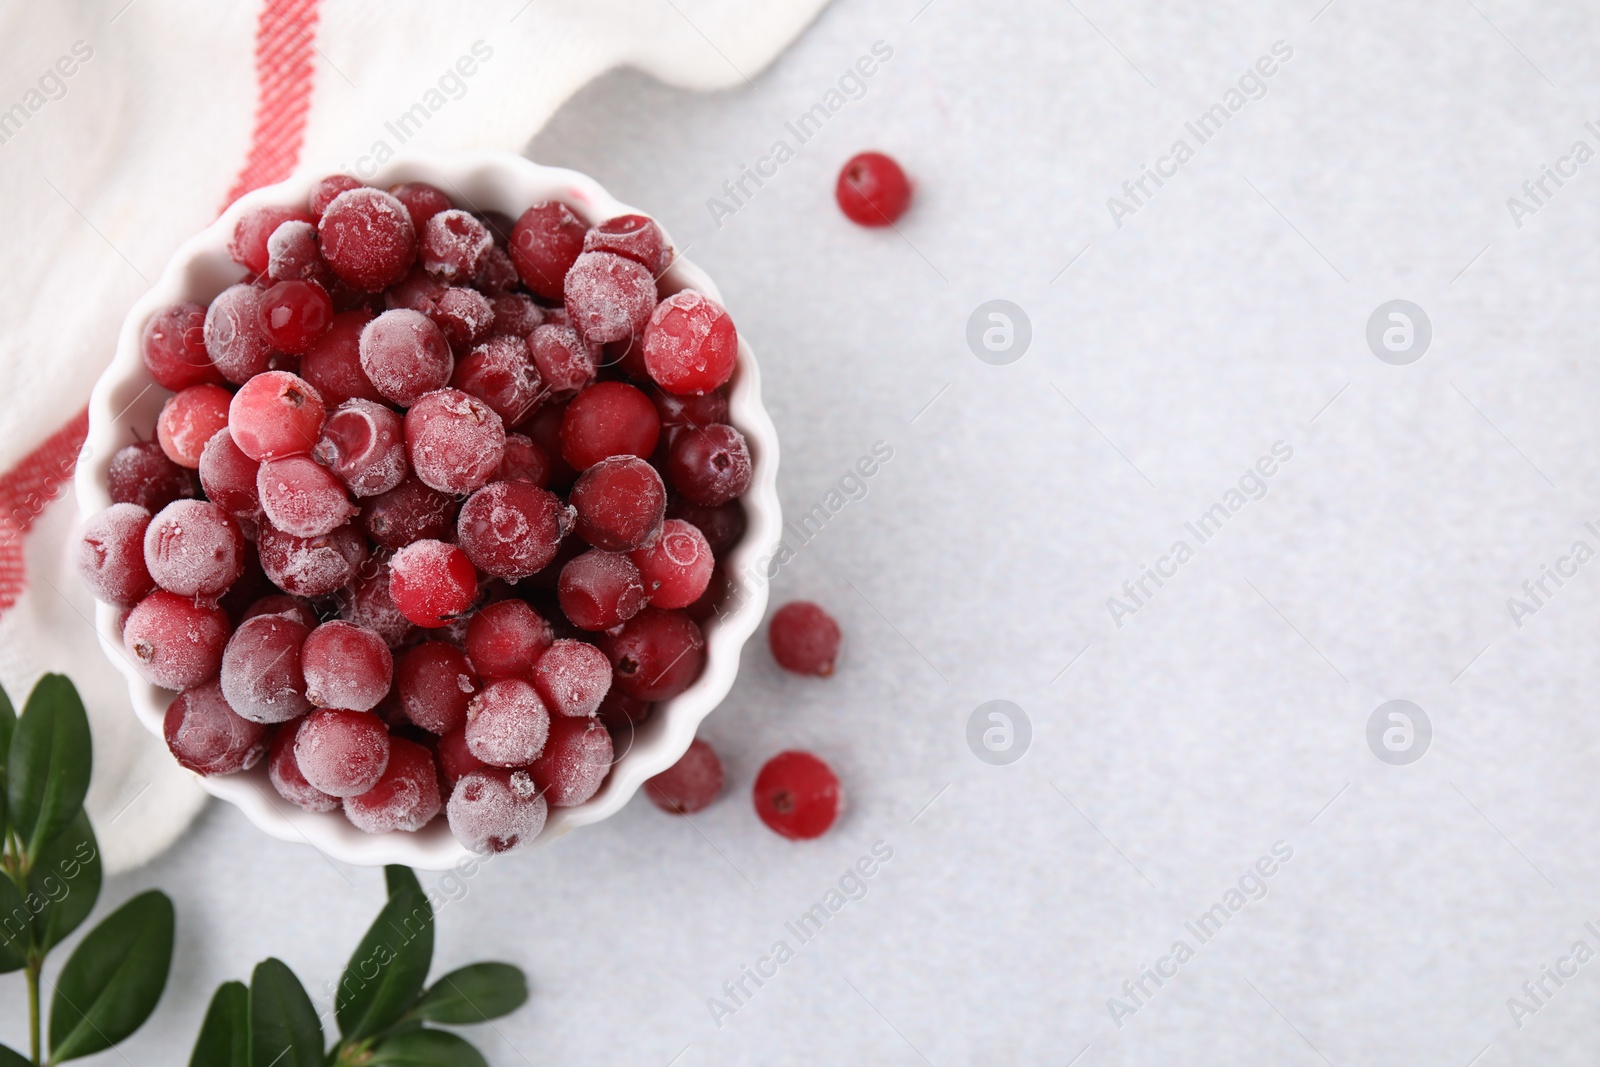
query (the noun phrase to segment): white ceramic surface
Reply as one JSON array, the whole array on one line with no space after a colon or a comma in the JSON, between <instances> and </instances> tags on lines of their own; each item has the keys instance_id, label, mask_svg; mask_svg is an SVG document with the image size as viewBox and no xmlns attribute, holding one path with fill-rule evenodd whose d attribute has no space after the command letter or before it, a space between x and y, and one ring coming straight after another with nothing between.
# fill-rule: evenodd
<instances>
[{"instance_id":1,"label":"white ceramic surface","mask_svg":"<svg viewBox=\"0 0 1600 1067\"><path fill-rule=\"evenodd\" d=\"M747 534L725 560L730 586L725 613L704 625L708 659L701 677L684 693L659 705L617 761L601 790L582 806L552 810L544 832L523 851L547 844L573 828L600 821L620 809L646 779L671 765L687 749L701 720L723 700L735 678L742 646L762 620L767 599L766 563L777 544L782 523L776 489L778 447L775 429L761 401L759 372L752 350L741 335L738 366L730 392L730 419L747 437L754 464L752 484L743 499L748 518ZM77 468L75 485L80 512L88 516L110 504L106 475L114 451L136 439L148 439L168 392L155 384L143 365L139 343L144 324L160 307L185 299L206 303L245 274L227 255L227 241L242 213L267 204L304 204L310 185L328 171L308 168L284 182L249 193L178 249L153 287L133 307L121 327L115 359L97 383L91 399L87 458ZM471 854L451 836L441 817L419 833L364 834L339 814L308 813L280 798L268 781L264 762L247 773L199 779L206 791L239 807L255 825L278 839L304 842L338 860L359 865L398 863L432 871L450 867ZM619 214L643 212L617 201L592 179L575 171L539 166L519 156L501 153L459 153L437 157L415 156L391 161L370 182L380 187L411 180L434 183L464 206L518 216L529 204L548 199L562 199L591 224ZM146 727L160 738L164 713L174 694L144 681L122 650L116 607L100 604L95 618L102 646L128 680L134 710ZM685 258L678 258L660 281L664 294L691 287L721 300L716 284Z\"/></svg>"}]
</instances>

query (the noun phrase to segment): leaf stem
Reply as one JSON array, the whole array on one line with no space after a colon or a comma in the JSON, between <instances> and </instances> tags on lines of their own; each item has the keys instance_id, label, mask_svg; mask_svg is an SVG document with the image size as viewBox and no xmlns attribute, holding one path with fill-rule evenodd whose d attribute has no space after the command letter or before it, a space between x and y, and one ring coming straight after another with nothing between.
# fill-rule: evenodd
<instances>
[{"instance_id":1,"label":"leaf stem","mask_svg":"<svg viewBox=\"0 0 1600 1067\"><path fill-rule=\"evenodd\" d=\"M29 1005L30 1049L32 1061L35 1065L41 1064L40 1003L40 975L43 959L30 954L30 958L26 968L26 978L28 990Z\"/></svg>"}]
</instances>

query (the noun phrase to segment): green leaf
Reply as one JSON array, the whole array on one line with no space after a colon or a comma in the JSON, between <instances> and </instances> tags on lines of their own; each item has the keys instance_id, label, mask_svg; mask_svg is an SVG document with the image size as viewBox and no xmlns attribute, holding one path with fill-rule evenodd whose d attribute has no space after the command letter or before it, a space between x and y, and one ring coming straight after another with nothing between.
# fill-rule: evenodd
<instances>
[{"instance_id":1,"label":"green leaf","mask_svg":"<svg viewBox=\"0 0 1600 1067\"><path fill-rule=\"evenodd\" d=\"M6 765L17 720L16 714L12 703L4 688L0 686L0 836L3 836L3 829L8 807L6 792Z\"/></svg>"},{"instance_id":2,"label":"green leaf","mask_svg":"<svg viewBox=\"0 0 1600 1067\"><path fill-rule=\"evenodd\" d=\"M413 872L403 866L389 866L385 871L390 897L352 955L338 986L335 1010L342 1035L348 1041L359 1041L381 1032L402 1017L422 990L432 960L434 933L433 911Z\"/></svg>"},{"instance_id":3,"label":"green leaf","mask_svg":"<svg viewBox=\"0 0 1600 1067\"><path fill-rule=\"evenodd\" d=\"M9 877L0 874L0 973L8 973L23 969L30 946L33 917L22 892Z\"/></svg>"},{"instance_id":4,"label":"green leaf","mask_svg":"<svg viewBox=\"0 0 1600 1067\"><path fill-rule=\"evenodd\" d=\"M77 1058L111 1047L136 1031L154 1010L167 981L172 955L175 921L172 901L162 892L151 890L134 897L96 926L76 948L58 978L52 1003L49 1030L52 1063Z\"/></svg>"},{"instance_id":5,"label":"green leaf","mask_svg":"<svg viewBox=\"0 0 1600 1067\"><path fill-rule=\"evenodd\" d=\"M0 1067L33 1067L32 1062L26 1057L4 1045L0 1045Z\"/></svg>"},{"instance_id":6,"label":"green leaf","mask_svg":"<svg viewBox=\"0 0 1600 1067\"><path fill-rule=\"evenodd\" d=\"M30 871L28 879L31 906L37 910L33 925L39 950L46 953L86 920L94 907L102 886L103 872L96 838L85 812L81 810L66 830L43 848Z\"/></svg>"},{"instance_id":7,"label":"green leaf","mask_svg":"<svg viewBox=\"0 0 1600 1067\"><path fill-rule=\"evenodd\" d=\"M442 976L423 995L409 1014L418 1018L438 1023L461 1025L478 1023L509 1014L524 1004L529 996L524 974L519 967L499 962L482 962L464 967Z\"/></svg>"},{"instance_id":8,"label":"green leaf","mask_svg":"<svg viewBox=\"0 0 1600 1067\"><path fill-rule=\"evenodd\" d=\"M12 737L7 759L7 785L12 822L25 846L27 856L31 859L76 817L82 807L93 767L90 730L84 707L72 682L63 675L46 674L32 690Z\"/></svg>"},{"instance_id":9,"label":"green leaf","mask_svg":"<svg viewBox=\"0 0 1600 1067\"><path fill-rule=\"evenodd\" d=\"M242 982L230 981L219 986L211 1001L188 1067L250 1067L249 990Z\"/></svg>"},{"instance_id":10,"label":"green leaf","mask_svg":"<svg viewBox=\"0 0 1600 1067\"><path fill-rule=\"evenodd\" d=\"M257 965L253 973L249 994L249 1025L252 1064L276 1067L320 1067L324 1058L323 1033L317 1013L302 985L286 964L275 958L270 958Z\"/></svg>"},{"instance_id":11,"label":"green leaf","mask_svg":"<svg viewBox=\"0 0 1600 1067\"><path fill-rule=\"evenodd\" d=\"M367 1063L372 1067L486 1067L487 1062L479 1051L468 1042L454 1034L437 1030L421 1030L388 1039L376 1048Z\"/></svg>"}]
</instances>

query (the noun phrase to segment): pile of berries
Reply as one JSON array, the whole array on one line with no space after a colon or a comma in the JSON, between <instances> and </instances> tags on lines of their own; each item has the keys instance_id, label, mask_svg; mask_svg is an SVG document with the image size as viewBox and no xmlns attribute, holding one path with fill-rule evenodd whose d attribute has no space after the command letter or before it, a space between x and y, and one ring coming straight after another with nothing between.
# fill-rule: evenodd
<instances>
[{"instance_id":1,"label":"pile of berries","mask_svg":"<svg viewBox=\"0 0 1600 1067\"><path fill-rule=\"evenodd\" d=\"M337 175L315 184L305 205L259 208L240 219L229 250L247 274L207 306L186 302L160 310L143 331L143 361L157 384L171 391L149 441L125 446L109 465L110 508L88 520L77 552L81 572L97 598L126 609L120 626L127 656L151 683L179 692L165 715L166 742L181 764L203 775L237 773L266 758L271 782L284 799L314 812L339 811L365 832L416 831L444 812L456 837L471 849L505 850L540 833L549 808L582 804L598 790L631 728L698 678L706 658L701 628L726 586L717 561L741 538L752 460L742 433L729 423L725 386L734 372L739 342L727 311L699 291L658 292L673 252L655 222L632 214L589 225L562 202L535 203L517 219L460 209L436 187L410 182L385 191Z\"/></svg>"}]
</instances>

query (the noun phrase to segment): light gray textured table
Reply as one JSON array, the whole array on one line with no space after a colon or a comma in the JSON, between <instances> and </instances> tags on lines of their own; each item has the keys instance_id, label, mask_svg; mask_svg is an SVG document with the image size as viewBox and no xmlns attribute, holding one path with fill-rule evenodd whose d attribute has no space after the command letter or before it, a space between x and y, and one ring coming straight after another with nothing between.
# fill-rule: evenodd
<instances>
[{"instance_id":1,"label":"light gray textured table","mask_svg":"<svg viewBox=\"0 0 1600 1067\"><path fill-rule=\"evenodd\" d=\"M972 4L839 2L754 86L714 96L683 95L623 72L585 91L528 150L538 161L576 166L661 217L714 278L759 357L783 447L780 491L791 516L810 510L880 440L894 456L781 573L774 595L819 599L840 618L849 642L839 676L824 682L783 676L759 642L705 733L728 760L729 794L690 826L642 803L544 853L492 862L440 917L440 966L496 955L525 966L535 989L530 1007L479 1034L494 1063L756 1064L865 1063L1561 1065L1593 1062L1600 964L1590 961L1536 1004L1521 991L1600 925L1594 690L1600 566L1580 567L1516 625L1506 601L1570 551L1600 514L1600 373L1594 362L1600 163L1588 162L1517 223L1505 201L1594 132L1596 18L1474 0L1400 8L1364 0L1261 5ZM169 856L107 886L107 902L156 885L175 895L181 924L175 975L156 1020L122 1050L134 1067L182 1063L213 986L275 952L312 987L333 979L381 897L381 877L266 838L216 804ZM761 760L794 745L833 761L851 792L848 816L822 841L795 846L761 828L746 797ZM865 146L892 151L921 183L900 233L857 230L832 205L836 168ZM1410 366L1379 361L1364 336L1373 309L1395 297L1416 302L1432 321L1432 346ZM1031 746L1019 763L991 767L968 750L968 716L990 699L1013 700L1031 720ZM1024 308L1033 342L1018 362L990 366L968 350L967 317L993 297ZM1433 736L1421 761L1393 767L1367 747L1368 717L1391 698L1423 707ZM786 129L881 39L894 55L803 145ZM881 840L893 856L803 945L787 928ZM1187 130L1281 40L1293 51L1212 136ZM707 204L781 138L796 152L730 215ZM795 955L748 998L723 992L783 939ZM1172 576L1131 600L1121 588L1158 564ZM1293 454L1257 483L1246 473L1279 442ZM1172 175L1130 198L1145 165ZM1209 512L1220 529L1203 541L1185 526ZM1182 539L1193 558L1160 563ZM1181 138L1194 158L1164 163ZM1114 622L1110 597L1138 610Z\"/></svg>"}]
</instances>

